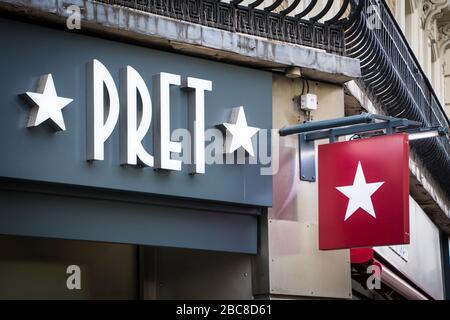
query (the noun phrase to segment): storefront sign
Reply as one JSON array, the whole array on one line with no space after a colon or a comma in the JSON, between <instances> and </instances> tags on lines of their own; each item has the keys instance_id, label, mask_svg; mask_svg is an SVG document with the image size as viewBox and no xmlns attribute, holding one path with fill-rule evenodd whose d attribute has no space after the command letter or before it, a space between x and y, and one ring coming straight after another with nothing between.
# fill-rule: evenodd
<instances>
[{"instance_id":1,"label":"storefront sign","mask_svg":"<svg viewBox=\"0 0 450 320\"><path fill-rule=\"evenodd\" d=\"M323 250L403 244L409 244L409 145L407 135L403 134L386 136L324 145L319 146L319 248Z\"/></svg>"},{"instance_id":2,"label":"storefront sign","mask_svg":"<svg viewBox=\"0 0 450 320\"><path fill-rule=\"evenodd\" d=\"M190 77L182 78L177 74L161 73L153 76L153 97L156 102L156 123L153 131L156 159L145 149L142 143L149 130L152 120L152 100L147 86L141 75L131 65L120 70L120 89L122 101L110 72L100 61L94 59L87 64L87 160L104 160L104 146L115 128L119 119L120 110L122 109L121 122L121 164L154 167L158 169L181 171L182 161L178 159L172 159L172 153L182 153L182 144L171 140L170 115L170 86L179 86L188 92L188 127L186 131L191 139L191 150L183 150L192 156L191 174L205 174L205 91L212 91L212 81ZM34 127L44 124L48 124L57 131L66 131L62 110L74 100L69 98L58 97L52 75L48 74L40 78L36 92L27 92L21 95L32 107L27 127ZM226 129L224 143L226 153L232 153L241 147L253 157L254 153L251 139L260 129L247 126L244 107L232 109L231 120L235 123L224 123L220 125ZM138 94L141 100L138 104Z\"/></svg>"},{"instance_id":3,"label":"storefront sign","mask_svg":"<svg viewBox=\"0 0 450 320\"><path fill-rule=\"evenodd\" d=\"M0 20L4 26L0 32L3 41L11 43L9 50L0 52L0 63L3 74L9 76L0 88L2 115L0 119L0 144L6 151L1 160L0 177L112 189L261 206L271 206L272 176L261 174L261 169L271 166L270 161L260 161L264 157L270 156L270 132L272 124L271 73L85 36L16 22ZM14 36L6 30L14 28Z\"/></svg>"}]
</instances>

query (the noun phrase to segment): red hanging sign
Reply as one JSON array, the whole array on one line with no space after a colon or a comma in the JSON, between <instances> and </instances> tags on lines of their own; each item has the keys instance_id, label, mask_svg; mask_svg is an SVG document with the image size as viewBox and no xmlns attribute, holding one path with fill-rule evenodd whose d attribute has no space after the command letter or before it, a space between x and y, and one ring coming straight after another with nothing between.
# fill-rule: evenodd
<instances>
[{"instance_id":1,"label":"red hanging sign","mask_svg":"<svg viewBox=\"0 0 450 320\"><path fill-rule=\"evenodd\" d=\"M318 162L319 178L319 249L324 250L404 244L409 244L409 143L407 134L395 134L385 136L323 145L319 146Z\"/></svg>"}]
</instances>

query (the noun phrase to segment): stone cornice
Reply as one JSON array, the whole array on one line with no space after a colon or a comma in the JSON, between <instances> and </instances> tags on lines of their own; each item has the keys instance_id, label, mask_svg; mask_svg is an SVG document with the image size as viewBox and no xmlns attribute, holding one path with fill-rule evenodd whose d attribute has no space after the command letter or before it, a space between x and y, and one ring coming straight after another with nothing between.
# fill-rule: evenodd
<instances>
[{"instance_id":1,"label":"stone cornice","mask_svg":"<svg viewBox=\"0 0 450 320\"><path fill-rule=\"evenodd\" d=\"M450 21L446 22L438 25L438 40L439 48L441 56L444 55L450 44Z\"/></svg>"},{"instance_id":2,"label":"stone cornice","mask_svg":"<svg viewBox=\"0 0 450 320\"><path fill-rule=\"evenodd\" d=\"M432 32L434 22L439 16L445 8L450 7L450 1L448 0L424 0L423 3L423 8L422 25L425 30L429 32Z\"/></svg>"}]
</instances>

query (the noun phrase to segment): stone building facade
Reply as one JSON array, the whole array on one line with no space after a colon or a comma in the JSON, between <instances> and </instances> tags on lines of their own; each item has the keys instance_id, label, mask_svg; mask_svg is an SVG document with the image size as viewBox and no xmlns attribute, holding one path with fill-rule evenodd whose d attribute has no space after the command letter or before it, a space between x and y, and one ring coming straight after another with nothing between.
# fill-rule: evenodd
<instances>
[{"instance_id":1,"label":"stone building facade","mask_svg":"<svg viewBox=\"0 0 450 320\"><path fill-rule=\"evenodd\" d=\"M310 121L334 119L366 112L396 116L373 92L363 57L357 57L346 33L358 18L374 22L373 41L379 34L397 35L403 32L405 41L383 49L397 50L404 60L387 58L399 81L411 75L420 90L411 87L411 83L403 83L406 92L423 92L427 103L410 102L421 110L418 114L436 114L440 125L447 126L450 113L450 0L331 1L320 0L312 7L310 1L256 1L44 0L0 0L0 17L5 38L17 35L34 42L36 56L32 56L31 48L14 43L18 55L4 52L0 64L7 71L17 64L21 74L37 78L43 67L52 65L44 54L53 54L60 70L73 73L61 86L68 92L84 92L84 55L106 62L115 82L119 84L119 72L110 66L126 65L129 58L143 68L176 68L200 77L212 77L225 88L212 99L217 116L225 117L240 99L254 105L247 117L249 124L254 120L271 130L271 179L260 178L246 165L233 165L223 170L206 168L205 181L195 175L146 171L162 187L146 186L139 170L131 171L110 159L95 173L84 157L83 123L73 130L77 145L65 152L75 152L74 173L41 177L39 172L23 169L22 162L11 157L1 162L0 245L10 249L0 252L0 270L15 270L1 273L9 287L0 287L0 298L29 298L256 299L406 299L445 299L449 295L450 263L448 259L450 228L450 190L445 183L448 168L433 170L420 147L410 155L410 208L412 240L409 246L374 248L372 260L383 264L380 289L366 288L367 266L352 260L352 250L320 251L318 247L318 183L299 180L297 137L280 138L277 129ZM69 290L65 287L66 269L69 264L79 265L85 277L80 290ZM81 47L71 47L71 57L80 58L72 65L53 47L57 40L80 43ZM318 110L304 113L298 106L298 97L306 92L317 96ZM437 155L447 161L449 137L435 138ZM382 70L381 57L369 61L369 68ZM23 203L36 199L35 216ZM21 106L9 115L20 117L26 113ZM62 210L65 203L85 213L78 216L76 210ZM179 125L186 114L173 111ZM16 125L14 133L23 138L23 129ZM176 93L175 102L184 101L184 93ZM90 180L87 172L106 175ZM4 105L18 103L8 91L11 98ZM41 136L55 137L47 131L39 132ZM25 274L32 288L24 286ZM112 144L109 155L114 155L116 146ZM4 124L13 123L18 119L6 119ZM82 115L73 113L73 119L82 119ZM4 137L0 144L10 146ZM18 60L25 54L31 54L27 59ZM388 73L376 75L390 79ZM76 105L84 110L84 101ZM23 86L32 84L22 79Z\"/></svg>"}]
</instances>

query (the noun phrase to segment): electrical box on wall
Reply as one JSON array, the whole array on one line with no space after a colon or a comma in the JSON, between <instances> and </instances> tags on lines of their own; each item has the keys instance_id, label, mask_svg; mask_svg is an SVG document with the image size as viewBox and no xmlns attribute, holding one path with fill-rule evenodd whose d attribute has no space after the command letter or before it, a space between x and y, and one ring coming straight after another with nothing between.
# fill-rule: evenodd
<instances>
[{"instance_id":1,"label":"electrical box on wall","mask_svg":"<svg viewBox=\"0 0 450 320\"><path fill-rule=\"evenodd\" d=\"M301 109L305 111L313 111L317 110L317 95L308 93L301 96Z\"/></svg>"}]
</instances>

